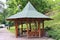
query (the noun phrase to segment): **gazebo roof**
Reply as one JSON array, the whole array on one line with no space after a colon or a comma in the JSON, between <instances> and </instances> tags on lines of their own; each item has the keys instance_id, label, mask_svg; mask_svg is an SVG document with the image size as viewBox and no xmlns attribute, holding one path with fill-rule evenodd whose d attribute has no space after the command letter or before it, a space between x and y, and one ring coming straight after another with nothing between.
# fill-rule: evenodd
<instances>
[{"instance_id":1,"label":"gazebo roof","mask_svg":"<svg viewBox=\"0 0 60 40\"><path fill-rule=\"evenodd\" d=\"M44 18L51 19L49 17L44 15L36 10L30 2L28 2L24 9L23 8L22 12L16 13L18 14L13 15L6 19L11 19L24 18Z\"/></svg>"}]
</instances>

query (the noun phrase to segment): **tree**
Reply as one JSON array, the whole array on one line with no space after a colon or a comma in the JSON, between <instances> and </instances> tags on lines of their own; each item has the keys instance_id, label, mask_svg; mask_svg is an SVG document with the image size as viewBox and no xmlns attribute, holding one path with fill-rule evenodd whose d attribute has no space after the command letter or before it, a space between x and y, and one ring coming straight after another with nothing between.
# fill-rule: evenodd
<instances>
[{"instance_id":1,"label":"tree","mask_svg":"<svg viewBox=\"0 0 60 40\"><path fill-rule=\"evenodd\" d=\"M4 8L4 3L0 1L0 13L2 13Z\"/></svg>"},{"instance_id":2,"label":"tree","mask_svg":"<svg viewBox=\"0 0 60 40\"><path fill-rule=\"evenodd\" d=\"M7 8L8 9L3 8L5 7L4 3L0 1L0 23L2 24L6 24L6 19L10 14L9 15L10 10Z\"/></svg>"},{"instance_id":3,"label":"tree","mask_svg":"<svg viewBox=\"0 0 60 40\"><path fill-rule=\"evenodd\" d=\"M51 11L51 4L49 4L48 0L8 0L7 3L9 5L9 9L10 8L15 11L13 11L14 13L18 12L18 8L16 7L19 5L23 5L19 8L22 9L20 11L24 8L28 1L30 1L32 4L37 10L38 11L42 13L46 13L50 11Z\"/></svg>"},{"instance_id":4,"label":"tree","mask_svg":"<svg viewBox=\"0 0 60 40\"><path fill-rule=\"evenodd\" d=\"M4 3L0 1L0 23L1 23L3 19L3 15L2 14L4 10Z\"/></svg>"}]
</instances>

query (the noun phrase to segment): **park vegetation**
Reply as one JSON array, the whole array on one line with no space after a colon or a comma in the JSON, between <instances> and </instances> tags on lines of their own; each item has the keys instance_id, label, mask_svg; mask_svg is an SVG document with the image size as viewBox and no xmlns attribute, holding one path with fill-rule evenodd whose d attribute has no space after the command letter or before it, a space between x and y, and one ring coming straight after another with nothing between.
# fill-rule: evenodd
<instances>
[{"instance_id":1,"label":"park vegetation","mask_svg":"<svg viewBox=\"0 0 60 40\"><path fill-rule=\"evenodd\" d=\"M60 0L54 0L56 1L50 0L29 0L38 12L40 12L46 15L49 14L47 15L54 19L54 20L49 21L45 21L45 29L48 33L48 37L55 38L53 39L60 40ZM26 4L27 4L28 0L8 0L6 4L8 5L8 8L4 9L3 13L0 13L0 23L9 24L11 26L13 26L13 27L11 27L10 31L13 32L14 32L14 28L13 23L13 22L8 21L5 19L12 15L16 14L18 12L22 11Z\"/></svg>"}]
</instances>

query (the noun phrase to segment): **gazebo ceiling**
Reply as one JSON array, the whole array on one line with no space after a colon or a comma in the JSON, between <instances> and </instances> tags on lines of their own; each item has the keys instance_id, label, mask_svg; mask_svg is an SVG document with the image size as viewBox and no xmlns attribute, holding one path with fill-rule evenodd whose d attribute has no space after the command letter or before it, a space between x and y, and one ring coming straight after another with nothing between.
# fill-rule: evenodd
<instances>
[{"instance_id":1,"label":"gazebo ceiling","mask_svg":"<svg viewBox=\"0 0 60 40\"><path fill-rule=\"evenodd\" d=\"M30 2L28 2L24 9L23 8L22 12L16 13L18 14L13 15L6 19L11 19L9 20L14 19L27 18L32 18L36 19L34 18L45 19L50 20L51 18L47 16L44 15L36 10Z\"/></svg>"}]
</instances>

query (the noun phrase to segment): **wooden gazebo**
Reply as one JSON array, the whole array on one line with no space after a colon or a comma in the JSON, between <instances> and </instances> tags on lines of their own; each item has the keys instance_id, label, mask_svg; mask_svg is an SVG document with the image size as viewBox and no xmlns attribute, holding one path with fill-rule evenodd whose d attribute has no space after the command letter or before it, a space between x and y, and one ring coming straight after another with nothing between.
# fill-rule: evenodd
<instances>
[{"instance_id":1,"label":"wooden gazebo","mask_svg":"<svg viewBox=\"0 0 60 40\"><path fill-rule=\"evenodd\" d=\"M49 18L49 17L44 15L41 13L40 13L37 11L36 10L32 5L30 2L28 2L24 9L23 8L22 12L16 13L18 14L13 15L6 19L9 20L14 21L15 25L16 35L17 38L18 36L18 24L20 21L21 27L21 29L19 30L23 31L23 24L26 24L27 28L26 35L27 33L27 37L40 37L44 36L44 21L47 20L51 20L51 18ZM37 25L36 28L36 29L33 30L35 31L30 30L32 29L30 28L34 26L31 26L31 23L35 23ZM41 29L40 25L41 26L40 24L42 24L42 31ZM23 34L22 32L21 36Z\"/></svg>"}]
</instances>

